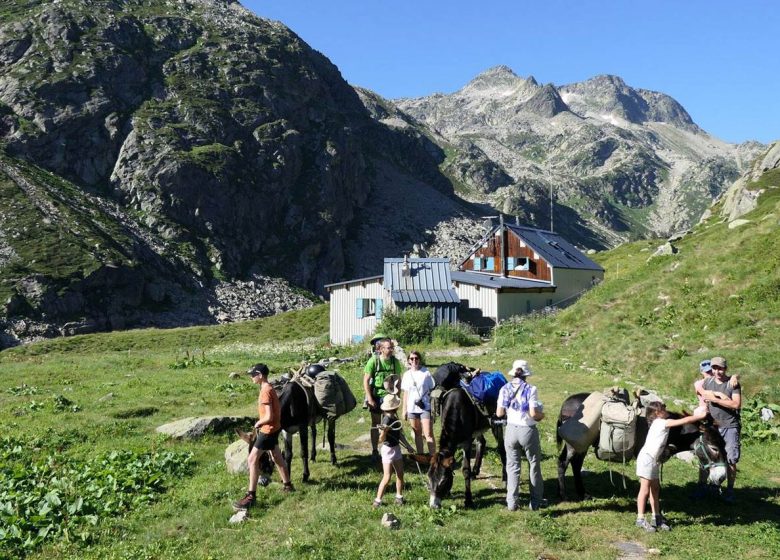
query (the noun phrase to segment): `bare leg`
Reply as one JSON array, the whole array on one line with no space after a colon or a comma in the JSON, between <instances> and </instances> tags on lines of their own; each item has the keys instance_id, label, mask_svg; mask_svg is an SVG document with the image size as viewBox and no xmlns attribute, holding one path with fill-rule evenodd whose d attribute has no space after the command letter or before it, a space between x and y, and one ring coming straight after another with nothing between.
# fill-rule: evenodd
<instances>
[{"instance_id":1,"label":"bare leg","mask_svg":"<svg viewBox=\"0 0 780 560\"><path fill-rule=\"evenodd\" d=\"M433 434L433 427L431 419L421 419L422 429L424 437L427 443L428 450L430 455L433 455L436 451L435 440ZM418 452L421 452L421 443L417 445Z\"/></svg>"},{"instance_id":2,"label":"bare leg","mask_svg":"<svg viewBox=\"0 0 780 560\"><path fill-rule=\"evenodd\" d=\"M381 502L385 489L388 484L390 480L393 469L393 463L383 463L383 477L380 482L377 493L375 501Z\"/></svg>"},{"instance_id":3,"label":"bare leg","mask_svg":"<svg viewBox=\"0 0 780 560\"><path fill-rule=\"evenodd\" d=\"M646 507L647 500L650 495L650 487L651 481L647 479L640 477L640 488L639 492L637 496L637 518L644 518Z\"/></svg>"},{"instance_id":4,"label":"bare leg","mask_svg":"<svg viewBox=\"0 0 780 560\"><path fill-rule=\"evenodd\" d=\"M249 472L249 481L248 492L256 492L259 475L259 461L260 455L264 452L254 447L253 447L249 453L247 461Z\"/></svg>"},{"instance_id":5,"label":"bare leg","mask_svg":"<svg viewBox=\"0 0 780 560\"><path fill-rule=\"evenodd\" d=\"M654 517L658 516L661 512L660 507L660 482L657 478L649 481L650 499L651 509Z\"/></svg>"},{"instance_id":6,"label":"bare leg","mask_svg":"<svg viewBox=\"0 0 780 560\"><path fill-rule=\"evenodd\" d=\"M277 445L271 453L272 459L276 466L282 480L283 484L289 484L290 482L289 472L286 464L279 447ZM251 472L250 474L250 481L251 479ZM256 483L256 477L255 480Z\"/></svg>"},{"instance_id":7,"label":"bare leg","mask_svg":"<svg viewBox=\"0 0 780 560\"><path fill-rule=\"evenodd\" d=\"M423 440L421 420L416 418L412 418L408 420L414 433L415 445L416 450L418 454L423 454Z\"/></svg>"},{"instance_id":8,"label":"bare leg","mask_svg":"<svg viewBox=\"0 0 780 560\"><path fill-rule=\"evenodd\" d=\"M379 433L375 426L380 425L381 417L379 413L371 412L370 414L371 418L370 441L371 439L372 454L378 454L378 441Z\"/></svg>"},{"instance_id":9,"label":"bare leg","mask_svg":"<svg viewBox=\"0 0 780 560\"><path fill-rule=\"evenodd\" d=\"M396 476L396 496L403 496L404 482L403 459L400 459L393 462L392 466L395 472Z\"/></svg>"}]
</instances>

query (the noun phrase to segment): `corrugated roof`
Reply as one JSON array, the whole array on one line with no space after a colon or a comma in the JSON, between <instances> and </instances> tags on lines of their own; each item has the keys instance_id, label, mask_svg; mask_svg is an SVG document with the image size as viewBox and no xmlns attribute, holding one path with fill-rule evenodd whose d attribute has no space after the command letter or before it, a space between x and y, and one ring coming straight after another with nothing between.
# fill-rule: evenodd
<instances>
[{"instance_id":1,"label":"corrugated roof","mask_svg":"<svg viewBox=\"0 0 780 560\"><path fill-rule=\"evenodd\" d=\"M403 258L385 258L384 263L384 288L390 291L393 300L399 303L460 303L459 297L453 288L449 264L449 259L439 258L410 258L405 261ZM404 274L404 266L408 267L408 274Z\"/></svg>"},{"instance_id":2,"label":"corrugated roof","mask_svg":"<svg viewBox=\"0 0 780 560\"><path fill-rule=\"evenodd\" d=\"M332 287L340 286L349 284L353 284L372 281L384 278L382 275L376 275L374 276L367 277L356 279L350 280L334 283L324 285L324 288L328 289Z\"/></svg>"},{"instance_id":3,"label":"corrugated roof","mask_svg":"<svg viewBox=\"0 0 780 560\"><path fill-rule=\"evenodd\" d=\"M553 289L556 287L548 282L543 281L512 277L506 277L499 275L492 275L484 273L468 271L452 271L451 276L453 281L486 287L495 289L506 288L514 288L534 290L549 288Z\"/></svg>"},{"instance_id":4,"label":"corrugated roof","mask_svg":"<svg viewBox=\"0 0 780 560\"><path fill-rule=\"evenodd\" d=\"M518 235L553 267L604 271L602 267L590 259L560 235L553 232L516 225L507 224L507 227Z\"/></svg>"}]
</instances>

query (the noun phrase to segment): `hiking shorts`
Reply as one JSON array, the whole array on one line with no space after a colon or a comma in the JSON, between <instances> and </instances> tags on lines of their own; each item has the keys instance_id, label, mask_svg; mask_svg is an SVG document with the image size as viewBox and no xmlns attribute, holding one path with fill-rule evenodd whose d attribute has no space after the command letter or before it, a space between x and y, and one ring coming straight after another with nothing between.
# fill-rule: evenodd
<instances>
[{"instance_id":1,"label":"hiking shorts","mask_svg":"<svg viewBox=\"0 0 780 560\"><path fill-rule=\"evenodd\" d=\"M650 480L656 480L660 478L659 474L660 470L659 464L653 456L647 453L640 453L636 461L636 473L638 477Z\"/></svg>"},{"instance_id":2,"label":"hiking shorts","mask_svg":"<svg viewBox=\"0 0 780 560\"><path fill-rule=\"evenodd\" d=\"M258 433L257 437L254 443L254 447L262 451L271 451L278 446L279 431L274 432L276 433L270 434L266 434L262 432Z\"/></svg>"},{"instance_id":3,"label":"hiking shorts","mask_svg":"<svg viewBox=\"0 0 780 560\"><path fill-rule=\"evenodd\" d=\"M732 428L720 428L719 431L724 440L728 463L734 465L738 463L740 458L741 445L740 442L740 427L734 427Z\"/></svg>"},{"instance_id":4,"label":"hiking shorts","mask_svg":"<svg viewBox=\"0 0 780 560\"><path fill-rule=\"evenodd\" d=\"M431 419L431 415L430 411L424 411L420 413L414 413L408 412L406 416L408 420L415 419L424 419L428 420Z\"/></svg>"},{"instance_id":5,"label":"hiking shorts","mask_svg":"<svg viewBox=\"0 0 780 560\"><path fill-rule=\"evenodd\" d=\"M385 464L391 464L398 460L402 460L403 456L399 445L393 446L386 445L382 445L380 450L382 463Z\"/></svg>"}]
</instances>

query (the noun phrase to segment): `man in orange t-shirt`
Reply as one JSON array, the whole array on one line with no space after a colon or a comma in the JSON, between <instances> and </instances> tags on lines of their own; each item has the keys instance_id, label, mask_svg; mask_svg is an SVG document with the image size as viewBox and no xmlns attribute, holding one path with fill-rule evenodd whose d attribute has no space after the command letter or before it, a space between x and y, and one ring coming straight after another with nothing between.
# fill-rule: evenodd
<instances>
[{"instance_id":1,"label":"man in orange t-shirt","mask_svg":"<svg viewBox=\"0 0 780 560\"><path fill-rule=\"evenodd\" d=\"M269 370L265 364L259 363L249 369L248 373L251 377L253 383L260 385L260 390L258 400L258 420L254 426L257 432L255 442L248 456L249 478L249 486L248 491L244 497L233 504L235 510L244 510L254 505L256 498L256 491L259 475L259 460L262 453L269 451L283 482L283 491L289 492L294 489L291 483L286 463L281 453L278 443L279 433L281 429L281 408L279 399L268 380Z\"/></svg>"}]
</instances>

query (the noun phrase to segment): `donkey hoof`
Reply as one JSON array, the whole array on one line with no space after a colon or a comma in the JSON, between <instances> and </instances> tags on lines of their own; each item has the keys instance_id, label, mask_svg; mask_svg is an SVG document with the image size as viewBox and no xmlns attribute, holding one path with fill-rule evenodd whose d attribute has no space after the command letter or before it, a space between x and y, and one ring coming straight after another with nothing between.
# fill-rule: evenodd
<instances>
[{"instance_id":1,"label":"donkey hoof","mask_svg":"<svg viewBox=\"0 0 780 560\"><path fill-rule=\"evenodd\" d=\"M331 457L331 462L330 460L331 465L337 465L337 461L336 457Z\"/></svg>"}]
</instances>

